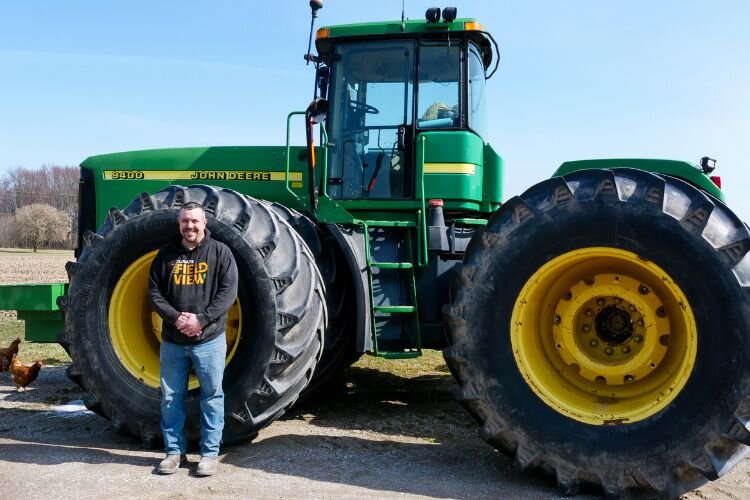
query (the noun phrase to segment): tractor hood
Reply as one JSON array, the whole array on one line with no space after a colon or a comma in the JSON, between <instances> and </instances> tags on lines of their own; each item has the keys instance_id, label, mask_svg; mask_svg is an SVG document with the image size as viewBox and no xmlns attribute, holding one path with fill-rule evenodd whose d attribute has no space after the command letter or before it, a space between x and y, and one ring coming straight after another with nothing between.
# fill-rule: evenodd
<instances>
[{"instance_id":1,"label":"tractor hood","mask_svg":"<svg viewBox=\"0 0 750 500\"><path fill-rule=\"evenodd\" d=\"M89 198L95 198L96 212L96 226L102 223L111 207L122 209L143 192L154 193L170 185L208 184L232 189L255 197L279 201L293 208L305 210L303 185L307 182L307 155L305 147L267 146L230 147L206 147L142 150L100 155L89 157L81 164L82 174Z\"/></svg>"}]
</instances>

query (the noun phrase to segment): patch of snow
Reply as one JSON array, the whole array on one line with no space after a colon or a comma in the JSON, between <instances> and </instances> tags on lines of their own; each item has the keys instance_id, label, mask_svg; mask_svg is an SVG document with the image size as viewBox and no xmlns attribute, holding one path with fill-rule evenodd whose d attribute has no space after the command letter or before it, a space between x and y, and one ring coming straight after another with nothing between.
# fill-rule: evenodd
<instances>
[{"instance_id":1,"label":"patch of snow","mask_svg":"<svg viewBox=\"0 0 750 500\"><path fill-rule=\"evenodd\" d=\"M52 407L50 413L52 413L51 417L56 417L71 418L93 413L85 407L83 400L72 400L66 404Z\"/></svg>"}]
</instances>

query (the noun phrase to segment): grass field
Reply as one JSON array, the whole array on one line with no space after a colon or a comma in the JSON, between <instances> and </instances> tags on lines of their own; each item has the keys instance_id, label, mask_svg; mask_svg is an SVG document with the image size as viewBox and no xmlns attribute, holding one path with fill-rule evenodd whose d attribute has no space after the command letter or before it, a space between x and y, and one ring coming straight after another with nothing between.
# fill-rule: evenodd
<instances>
[{"instance_id":1,"label":"grass field","mask_svg":"<svg viewBox=\"0 0 750 500\"><path fill-rule=\"evenodd\" d=\"M38 360L42 360L44 364L50 366L61 365L69 363L70 359L66 352L59 344L53 343L37 343L23 342L24 338L23 330L24 328L24 322L19 320L14 320L0 319L0 347L7 347L16 337L20 337L22 341L19 347L18 358L25 362L30 362Z\"/></svg>"}]
</instances>

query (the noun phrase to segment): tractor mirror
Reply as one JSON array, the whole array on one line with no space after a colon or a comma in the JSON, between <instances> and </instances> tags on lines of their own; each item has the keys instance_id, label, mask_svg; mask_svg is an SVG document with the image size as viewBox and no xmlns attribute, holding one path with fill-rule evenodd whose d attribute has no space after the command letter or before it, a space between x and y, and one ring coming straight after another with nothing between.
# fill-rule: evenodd
<instances>
[{"instance_id":1,"label":"tractor mirror","mask_svg":"<svg viewBox=\"0 0 750 500\"><path fill-rule=\"evenodd\" d=\"M311 103L308 107L306 112L309 117L313 123L318 124L325 120L329 109L329 102L325 99L317 98L311 102Z\"/></svg>"}]
</instances>

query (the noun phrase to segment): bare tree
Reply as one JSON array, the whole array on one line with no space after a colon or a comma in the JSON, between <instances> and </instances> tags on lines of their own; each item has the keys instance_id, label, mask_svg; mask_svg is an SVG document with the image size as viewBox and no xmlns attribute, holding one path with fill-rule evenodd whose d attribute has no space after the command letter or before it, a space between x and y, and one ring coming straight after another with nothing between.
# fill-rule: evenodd
<instances>
[{"instance_id":1,"label":"bare tree","mask_svg":"<svg viewBox=\"0 0 750 500\"><path fill-rule=\"evenodd\" d=\"M53 246L70 248L75 245L77 229L77 208L78 200L79 168L75 167L48 165L44 165L36 169L30 169L22 167L11 168L0 179L0 246L14 247L21 244L22 237L15 229L15 223L14 216L21 207L35 203L39 203L52 206L57 209L68 214L71 225L67 241L58 242ZM26 239L26 245L29 246L31 240ZM10 217L10 221L2 220Z\"/></svg>"},{"instance_id":2,"label":"bare tree","mask_svg":"<svg viewBox=\"0 0 750 500\"><path fill-rule=\"evenodd\" d=\"M75 213L77 209L77 198L79 178L79 169L75 167L69 167L44 165L37 169L31 169L20 167L11 168L0 180L0 213L7 214L13 214L18 208L33 203L45 203L68 213Z\"/></svg>"},{"instance_id":3,"label":"bare tree","mask_svg":"<svg viewBox=\"0 0 750 500\"><path fill-rule=\"evenodd\" d=\"M47 242L65 241L70 231L70 217L64 212L58 210L54 207L46 204L33 203L17 209L16 214L16 227L21 237L30 243L35 253L41 244Z\"/></svg>"}]
</instances>

